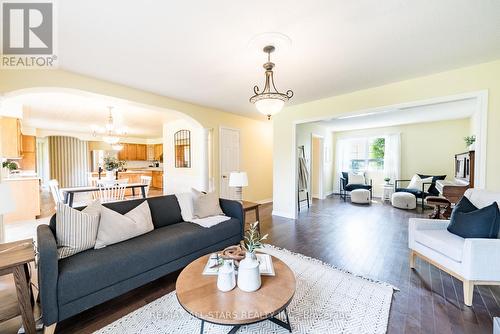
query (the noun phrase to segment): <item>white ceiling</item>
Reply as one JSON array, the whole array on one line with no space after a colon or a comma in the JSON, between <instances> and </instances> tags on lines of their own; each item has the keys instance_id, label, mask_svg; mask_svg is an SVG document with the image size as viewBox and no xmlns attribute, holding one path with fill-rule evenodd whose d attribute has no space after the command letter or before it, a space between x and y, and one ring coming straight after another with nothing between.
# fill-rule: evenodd
<instances>
[{"instance_id":1,"label":"white ceiling","mask_svg":"<svg viewBox=\"0 0 500 334\"><path fill-rule=\"evenodd\" d=\"M474 98L467 98L453 101L405 107L395 107L386 109L380 108L377 110L357 113L338 117L313 123L328 127L331 131L348 131L353 130L384 127L408 124L431 122L467 118L471 117L477 110L477 100Z\"/></svg>"},{"instance_id":2,"label":"white ceiling","mask_svg":"<svg viewBox=\"0 0 500 334\"><path fill-rule=\"evenodd\" d=\"M163 123L180 118L178 116L170 112L156 110L129 104L125 102L120 103L109 99L92 96L81 96L77 94L59 92L55 93L49 92L42 93L29 93L9 98L8 103L22 105L23 113L22 126L39 130L73 133L77 135L88 135L93 133L93 126L105 127L108 117L108 106L114 106L112 113L115 122L121 127L126 129L126 134L122 138L131 138L154 139L163 137L162 128ZM95 139L100 141L100 135Z\"/></svg>"},{"instance_id":3,"label":"white ceiling","mask_svg":"<svg viewBox=\"0 0 500 334\"><path fill-rule=\"evenodd\" d=\"M61 68L179 99L253 117L261 117L248 101L255 83L262 87L264 55L255 45L249 48L249 41L262 32L280 32L291 38L291 47L275 54L272 59L276 64L276 84L279 90L293 89L295 93L291 103L299 103L382 84L500 58L500 1L486 0L421 0L417 1L389 0L380 1L366 0L265 1L203 0L173 1L76 0L72 1L58 1L58 54Z\"/></svg>"}]
</instances>

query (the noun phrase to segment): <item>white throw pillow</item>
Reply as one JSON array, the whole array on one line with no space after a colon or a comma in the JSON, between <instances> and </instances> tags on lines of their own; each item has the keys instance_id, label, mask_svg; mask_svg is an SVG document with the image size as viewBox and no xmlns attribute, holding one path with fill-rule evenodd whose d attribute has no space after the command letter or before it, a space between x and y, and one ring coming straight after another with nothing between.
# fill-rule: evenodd
<instances>
[{"instance_id":1,"label":"white throw pillow","mask_svg":"<svg viewBox=\"0 0 500 334\"><path fill-rule=\"evenodd\" d=\"M365 184L365 178L363 174L358 174L349 172L348 175L348 185L359 184Z\"/></svg>"},{"instance_id":2,"label":"white throw pillow","mask_svg":"<svg viewBox=\"0 0 500 334\"><path fill-rule=\"evenodd\" d=\"M154 227L148 202L145 201L124 215L103 206L101 211L101 215L97 237L95 244L95 249L102 248L146 233L152 231Z\"/></svg>"},{"instance_id":3,"label":"white throw pillow","mask_svg":"<svg viewBox=\"0 0 500 334\"><path fill-rule=\"evenodd\" d=\"M72 208L62 203L57 203L56 226L56 233L58 257L60 259L64 258L94 247L95 245L98 231L100 212L102 206L98 200L93 202L81 211Z\"/></svg>"},{"instance_id":4,"label":"white throw pillow","mask_svg":"<svg viewBox=\"0 0 500 334\"><path fill-rule=\"evenodd\" d=\"M181 210L181 215L184 221L187 222L191 222L193 219L193 213L194 209L193 204L194 200L193 199L194 195L190 192L191 193L180 193L175 195L177 199L179 206Z\"/></svg>"},{"instance_id":5,"label":"white throw pillow","mask_svg":"<svg viewBox=\"0 0 500 334\"><path fill-rule=\"evenodd\" d=\"M430 183L431 183L433 178L431 177L421 179L416 173L412 178L407 188L408 189L416 189L420 191L422 191L422 187L423 183L428 183L430 184L426 184L424 188L424 191L427 192L431 185Z\"/></svg>"},{"instance_id":6,"label":"white throw pillow","mask_svg":"<svg viewBox=\"0 0 500 334\"><path fill-rule=\"evenodd\" d=\"M204 193L200 192L196 189L192 189L193 197L193 218L202 218L219 215L224 215L224 213L220 207L218 194L214 192Z\"/></svg>"}]
</instances>

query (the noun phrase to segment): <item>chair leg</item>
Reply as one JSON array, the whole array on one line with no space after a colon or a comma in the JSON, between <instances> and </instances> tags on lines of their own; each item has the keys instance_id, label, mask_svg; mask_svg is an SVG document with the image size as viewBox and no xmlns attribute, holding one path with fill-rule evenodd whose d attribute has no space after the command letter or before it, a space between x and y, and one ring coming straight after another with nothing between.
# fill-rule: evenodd
<instances>
[{"instance_id":1,"label":"chair leg","mask_svg":"<svg viewBox=\"0 0 500 334\"><path fill-rule=\"evenodd\" d=\"M416 255L414 251L412 250L410 250L409 259L409 265L411 269L415 269L416 259Z\"/></svg>"},{"instance_id":2,"label":"chair leg","mask_svg":"<svg viewBox=\"0 0 500 334\"><path fill-rule=\"evenodd\" d=\"M464 279L463 284L464 304L468 306L472 306L473 294L474 285L473 281L469 280L465 280Z\"/></svg>"},{"instance_id":3,"label":"chair leg","mask_svg":"<svg viewBox=\"0 0 500 334\"><path fill-rule=\"evenodd\" d=\"M56 329L57 323L55 323L49 326L44 327L44 329L43 334L54 334Z\"/></svg>"}]
</instances>

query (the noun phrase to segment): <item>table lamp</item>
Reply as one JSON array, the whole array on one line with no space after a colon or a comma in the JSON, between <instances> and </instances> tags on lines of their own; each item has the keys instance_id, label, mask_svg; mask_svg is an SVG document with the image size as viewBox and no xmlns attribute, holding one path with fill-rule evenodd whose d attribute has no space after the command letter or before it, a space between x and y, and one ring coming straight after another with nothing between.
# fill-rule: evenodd
<instances>
[{"instance_id":1,"label":"table lamp","mask_svg":"<svg viewBox=\"0 0 500 334\"><path fill-rule=\"evenodd\" d=\"M236 191L237 200L242 200L242 187L248 186L248 180L247 173L245 172L232 172L230 173L229 182L229 187L234 187Z\"/></svg>"}]
</instances>

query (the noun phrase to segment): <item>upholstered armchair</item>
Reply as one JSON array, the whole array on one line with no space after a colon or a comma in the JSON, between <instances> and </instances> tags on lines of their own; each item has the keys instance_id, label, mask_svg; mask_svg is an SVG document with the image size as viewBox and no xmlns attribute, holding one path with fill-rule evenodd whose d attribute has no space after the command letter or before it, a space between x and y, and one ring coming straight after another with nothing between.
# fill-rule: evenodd
<instances>
[{"instance_id":1,"label":"upholstered armchair","mask_svg":"<svg viewBox=\"0 0 500 334\"><path fill-rule=\"evenodd\" d=\"M410 218L409 227L410 268L415 269L416 258L418 257L455 277L463 282L464 305L471 306L472 302L474 285L500 285L500 239L486 239L474 238L466 239L446 231L450 220L438 220ZM482 208L494 202L500 203L500 194L477 189L468 189L464 194L477 208Z\"/></svg>"},{"instance_id":2,"label":"upholstered armchair","mask_svg":"<svg viewBox=\"0 0 500 334\"><path fill-rule=\"evenodd\" d=\"M368 179L367 181L365 177L365 183L361 184L349 184L348 172L342 172L340 178L340 184L339 190L340 188L340 196L346 201L347 195L348 197L347 193L357 189L365 189L370 191L370 201L372 198L372 180L370 179L368 184Z\"/></svg>"},{"instance_id":3,"label":"upholstered armchair","mask_svg":"<svg viewBox=\"0 0 500 334\"><path fill-rule=\"evenodd\" d=\"M426 182L422 183L422 188L420 189L407 188L402 186L403 183L407 183L412 180L405 179L395 180L394 187L394 192L407 192L413 194L417 199L421 199L421 206L423 211L425 204L425 198L429 196L439 196L439 192L435 186L437 180L444 180L446 177L446 175L440 175L436 176L420 174L416 174L422 179L432 177L432 182Z\"/></svg>"}]
</instances>

